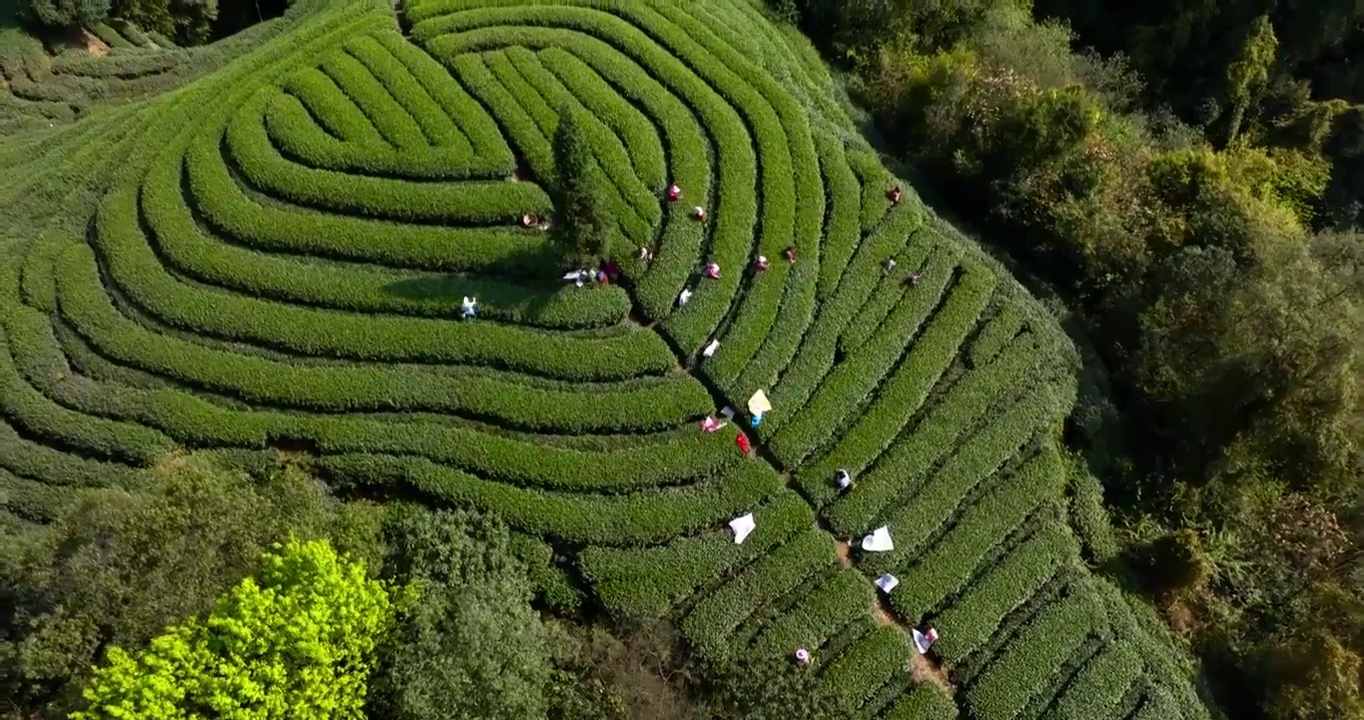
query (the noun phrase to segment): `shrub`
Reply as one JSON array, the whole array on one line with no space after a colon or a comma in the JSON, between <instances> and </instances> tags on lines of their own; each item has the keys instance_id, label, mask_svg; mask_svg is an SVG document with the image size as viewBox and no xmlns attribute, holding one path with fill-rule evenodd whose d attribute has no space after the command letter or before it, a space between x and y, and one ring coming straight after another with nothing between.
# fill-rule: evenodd
<instances>
[{"instance_id":1,"label":"shrub","mask_svg":"<svg viewBox=\"0 0 1364 720\"><path fill-rule=\"evenodd\" d=\"M393 627L393 609L386 590L379 582L366 579L364 565L340 559L326 543L290 541L264 556L260 582L249 577L222 600L203 623L193 619L152 640L148 650L135 657L115 645L85 693L90 708L72 715L75 720L137 716L151 720L175 718L204 707L214 714L228 715L267 707L300 719L361 718L375 650Z\"/></svg>"},{"instance_id":2,"label":"shrub","mask_svg":"<svg viewBox=\"0 0 1364 720\"><path fill-rule=\"evenodd\" d=\"M946 599L957 596L967 585L985 559L1032 515L1039 505L1062 492L1064 479L1053 449L1029 459L1015 474L999 479L995 488L960 514L950 533L929 550L916 558L904 574L914 580L890 596L890 603L900 615L912 621L918 621Z\"/></svg>"},{"instance_id":3,"label":"shrub","mask_svg":"<svg viewBox=\"0 0 1364 720\"><path fill-rule=\"evenodd\" d=\"M611 612L623 618L651 620L662 617L682 600L713 579L762 555L784 542L799 530L808 527L813 518L809 510L794 493L782 492L752 511L758 526L742 545L734 544L732 531L725 529L693 537L678 538L662 546L638 549L589 547L579 555L578 562L597 595Z\"/></svg>"},{"instance_id":4,"label":"shrub","mask_svg":"<svg viewBox=\"0 0 1364 720\"><path fill-rule=\"evenodd\" d=\"M1099 629L1102 620L1101 611L1092 597L1081 589L1046 608L1027 624L993 663L965 693L965 704L973 715L984 720L1004 720L1014 717L1084 641Z\"/></svg>"},{"instance_id":5,"label":"shrub","mask_svg":"<svg viewBox=\"0 0 1364 720\"><path fill-rule=\"evenodd\" d=\"M580 264L591 267L599 260L610 256L610 239L604 214L597 200L599 192L594 189L591 178L592 158L575 112L566 108L562 113L554 138L555 167L558 174L555 190L558 196L558 210L553 232L566 254Z\"/></svg>"},{"instance_id":6,"label":"shrub","mask_svg":"<svg viewBox=\"0 0 1364 720\"><path fill-rule=\"evenodd\" d=\"M767 604L798 587L800 583L819 571L828 568L835 563L831 538L811 529L797 535L745 570L742 574L702 600L686 617L682 626L683 634L710 663L725 662L737 650L734 646L735 630L751 615Z\"/></svg>"},{"instance_id":7,"label":"shrub","mask_svg":"<svg viewBox=\"0 0 1364 720\"><path fill-rule=\"evenodd\" d=\"M803 466L799 472L799 480L816 504L823 504L832 498L832 484L829 480L837 469L846 469L852 473L860 473L885 453L927 399L932 388L938 383L957 355L962 341L975 324L974 316L985 300L985 293L968 293L963 290L952 294L880 389L871 405L842 435L828 451Z\"/></svg>"},{"instance_id":8,"label":"shrub","mask_svg":"<svg viewBox=\"0 0 1364 720\"><path fill-rule=\"evenodd\" d=\"M933 624L941 632L941 639L935 646L937 653L949 663L958 663L981 647L1012 612L1026 603L1054 576L1059 568L1072 560L1078 548L1068 528L1053 522L1046 522L1029 538L1012 549L978 577L976 583L933 619Z\"/></svg>"},{"instance_id":9,"label":"shrub","mask_svg":"<svg viewBox=\"0 0 1364 720\"><path fill-rule=\"evenodd\" d=\"M21 0L18 4L19 13L25 18L41 24L62 27L89 26L95 27L97 31L103 26L101 22L108 17L110 6L109 0Z\"/></svg>"},{"instance_id":10,"label":"shrub","mask_svg":"<svg viewBox=\"0 0 1364 720\"><path fill-rule=\"evenodd\" d=\"M388 526L389 566L400 581L411 586L418 596L402 610L391 648L385 650L376 695L366 712L400 720L426 720L454 717L474 717L501 720L543 717L546 711L545 687L551 677L550 633L530 605L531 590L522 567L516 562L505 525L462 513L403 508L393 514Z\"/></svg>"},{"instance_id":11,"label":"shrub","mask_svg":"<svg viewBox=\"0 0 1364 720\"><path fill-rule=\"evenodd\" d=\"M1141 574L1141 578L1151 592L1170 600L1200 591L1212 576L1213 566L1196 531L1189 528L1163 535L1132 551L1130 562Z\"/></svg>"},{"instance_id":12,"label":"shrub","mask_svg":"<svg viewBox=\"0 0 1364 720\"><path fill-rule=\"evenodd\" d=\"M839 498L826 514L864 525L880 514L885 507L918 483L920 478L942 458L957 447L962 437L986 418L991 408L1004 404L1039 361L1033 343L1021 342L1009 359L1003 358L990 366L962 378L955 383L941 401L929 411L906 440L891 447L870 472L863 474L851 492ZM805 485L817 483L828 486L826 475L804 478ZM833 493L825 488L822 494L828 497ZM1019 443L1026 441L1026 437L1016 437Z\"/></svg>"}]
</instances>

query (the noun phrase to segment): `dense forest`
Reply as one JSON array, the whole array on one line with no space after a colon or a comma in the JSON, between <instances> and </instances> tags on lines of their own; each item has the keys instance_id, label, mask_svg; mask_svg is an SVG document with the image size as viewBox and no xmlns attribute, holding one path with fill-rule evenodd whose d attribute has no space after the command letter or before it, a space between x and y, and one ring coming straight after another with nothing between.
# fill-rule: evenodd
<instances>
[{"instance_id":1,"label":"dense forest","mask_svg":"<svg viewBox=\"0 0 1364 720\"><path fill-rule=\"evenodd\" d=\"M854 99L867 109L887 151L914 168L945 211L971 220L983 237L1064 298L1066 323L1096 359L1067 432L1090 470L1102 480L1125 546L1093 561L1149 593L1201 659L1219 702L1231 717L1362 718L1361 656L1364 652L1360 483L1364 462L1364 408L1360 393L1364 320L1364 66L1351 61L1364 43L1364 6L1357 2L1159 0L1139 3L1092 0L783 0L774 8L794 20L849 77Z\"/></svg>"},{"instance_id":2,"label":"dense forest","mask_svg":"<svg viewBox=\"0 0 1364 720\"><path fill-rule=\"evenodd\" d=\"M230 35L250 25L282 14L288 3L283 0L136 0L17 0L18 17L32 25L56 29L83 27L92 28L111 19L132 23L153 35L181 45L198 45Z\"/></svg>"}]
</instances>

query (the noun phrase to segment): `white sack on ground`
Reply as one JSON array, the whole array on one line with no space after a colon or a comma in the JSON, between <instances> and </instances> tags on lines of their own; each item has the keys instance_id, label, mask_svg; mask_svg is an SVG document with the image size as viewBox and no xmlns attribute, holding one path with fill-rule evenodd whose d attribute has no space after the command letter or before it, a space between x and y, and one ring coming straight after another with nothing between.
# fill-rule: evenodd
<instances>
[{"instance_id":1,"label":"white sack on ground","mask_svg":"<svg viewBox=\"0 0 1364 720\"><path fill-rule=\"evenodd\" d=\"M887 552L894 549L894 545L887 526L881 526L861 541L861 547L864 551L875 552Z\"/></svg>"},{"instance_id":2,"label":"white sack on ground","mask_svg":"<svg viewBox=\"0 0 1364 720\"><path fill-rule=\"evenodd\" d=\"M755 530L756 526L753 514L749 513L733 520L728 523L735 533L735 544L742 544L747 537Z\"/></svg>"},{"instance_id":3,"label":"white sack on ground","mask_svg":"<svg viewBox=\"0 0 1364 720\"><path fill-rule=\"evenodd\" d=\"M898 586L900 581L894 575L886 573L878 578L875 583L886 595L890 594L893 589Z\"/></svg>"}]
</instances>

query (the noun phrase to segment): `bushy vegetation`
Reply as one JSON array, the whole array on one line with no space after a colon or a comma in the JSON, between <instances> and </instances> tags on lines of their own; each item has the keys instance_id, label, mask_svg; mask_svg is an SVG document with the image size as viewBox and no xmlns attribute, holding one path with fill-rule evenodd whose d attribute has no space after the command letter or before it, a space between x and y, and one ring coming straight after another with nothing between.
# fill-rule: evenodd
<instances>
[{"instance_id":1,"label":"bushy vegetation","mask_svg":"<svg viewBox=\"0 0 1364 720\"><path fill-rule=\"evenodd\" d=\"M391 630L394 612L388 592L379 582L367 578L364 564L339 558L326 542L291 540L263 557L259 582L249 577L220 601L202 624L192 619L151 640L148 649L134 657L118 645L111 647L85 692L88 709L71 714L74 720L136 717L154 720L195 716L278 715L314 720L329 718L360 718L376 648Z\"/></svg>"},{"instance_id":2,"label":"bushy vegetation","mask_svg":"<svg viewBox=\"0 0 1364 720\"><path fill-rule=\"evenodd\" d=\"M187 447L307 485L314 476L354 505L323 506L372 533L363 543L279 504L248 540L292 532L361 556L392 593L392 626L366 663L366 711L375 717L654 718L787 717L1006 718L1072 711L1071 678L1102 700L1095 718L1173 703L1175 719L1209 717L1176 653L1089 575L1073 532L1058 433L1075 400L1080 357L1055 321L998 263L931 213L858 132L829 72L806 42L749 2L532 3L420 0L404 6L400 34L387 4L315 1L240 36L248 53L164 96L96 112L67 129L0 141L0 235L13 262L0 266L0 450L6 526L25 539L66 527L67 501L140 479ZM116 639L128 657L86 646L81 662L105 663L85 712L101 713L152 676L149 661L173 646L210 647L211 599L255 574L237 558L213 586ZM619 267L619 277L577 288L563 270L601 259ZM921 659L907 631L926 622L945 629L941 648ZM859 536L889 524L897 549L881 555L856 550ZM775 405L755 426L743 409L760 388ZM156 687L189 695L200 663ZM751 512L758 528L739 545L726 523ZM18 682L32 707L48 700L40 677ZM357 712L355 683L339 685L338 712ZM888 599L872 583L886 571L903 579ZM701 431L727 405L739 411L723 429ZM373 539L374 505L387 504L382 541ZM97 65L71 61L69 74L95 77ZM1105 518L1084 517L1085 544ZM840 468L856 477L845 491L833 482ZM63 679L66 703L84 675ZM136 45L130 25L108 25Z\"/></svg>"},{"instance_id":3,"label":"bushy vegetation","mask_svg":"<svg viewBox=\"0 0 1364 720\"><path fill-rule=\"evenodd\" d=\"M207 613L239 578L256 574L261 554L292 533L305 538L330 538L334 545L376 564L373 548L379 526L378 517L362 508L336 504L316 482L290 469L258 485L242 473L224 470L204 457L173 458L151 474L129 475L115 487L85 487L69 484L78 476L48 476L57 483L50 524L31 533L4 536L4 579L13 614L4 645L8 697L21 707L44 708L56 717L73 708L92 667L101 660L106 647L121 647L133 652L154 641L167 626ZM8 458L27 455L18 438L9 438ZM5 495L11 503L24 484L13 478ZM198 645L205 628L197 627L183 640ZM105 471L91 480L113 480L115 476ZM23 511L10 503L9 512Z\"/></svg>"},{"instance_id":4,"label":"bushy vegetation","mask_svg":"<svg viewBox=\"0 0 1364 720\"><path fill-rule=\"evenodd\" d=\"M829 57L849 71L854 96L868 108L888 150L932 180L941 203L967 218L1030 273L1059 291L1103 372L1092 373L1068 428L1119 513L1132 583L1160 599L1174 624L1201 650L1232 716L1355 717L1359 682L1348 674L1279 671L1296 663L1277 659L1309 644L1321 647L1321 617L1329 615L1344 657L1359 654L1359 614L1340 605L1357 603L1358 485L1361 469L1360 338L1364 338L1358 234L1358 71L1344 61L1359 42L1360 8L1345 4L1240 3L992 2L802 2L783 4ZM1307 683L1325 700L1289 712L1275 687ZM1092 516L1093 502L1077 492L1071 509ZM1117 553L1095 545L1096 560ZM1318 528L1299 535L1299 522Z\"/></svg>"}]
</instances>

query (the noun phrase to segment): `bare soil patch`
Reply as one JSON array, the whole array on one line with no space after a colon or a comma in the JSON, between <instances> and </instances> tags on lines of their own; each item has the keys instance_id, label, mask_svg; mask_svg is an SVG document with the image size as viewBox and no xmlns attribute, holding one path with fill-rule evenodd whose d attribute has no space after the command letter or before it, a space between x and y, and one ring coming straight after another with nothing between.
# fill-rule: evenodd
<instances>
[{"instance_id":1,"label":"bare soil patch","mask_svg":"<svg viewBox=\"0 0 1364 720\"><path fill-rule=\"evenodd\" d=\"M950 680L946 669L934 658L918 653L917 649L911 648L909 672L914 683L929 683L935 685L950 697L955 696L956 688ZM885 606L879 595L872 603L871 614L879 626L894 626L906 633L908 642L909 629L902 624Z\"/></svg>"},{"instance_id":2,"label":"bare soil patch","mask_svg":"<svg viewBox=\"0 0 1364 720\"><path fill-rule=\"evenodd\" d=\"M837 540L835 548L840 565L845 568L853 568L853 560L850 546L847 541Z\"/></svg>"},{"instance_id":3,"label":"bare soil patch","mask_svg":"<svg viewBox=\"0 0 1364 720\"><path fill-rule=\"evenodd\" d=\"M92 55L101 56L109 55L110 48L105 42L87 30L79 28L73 31L73 36L70 42L72 46L84 50Z\"/></svg>"},{"instance_id":4,"label":"bare soil patch","mask_svg":"<svg viewBox=\"0 0 1364 720\"><path fill-rule=\"evenodd\" d=\"M920 655L916 650L911 653L910 673L912 680L916 683L930 683L936 686L950 697L955 696L956 688L951 682L946 672L939 663L924 655Z\"/></svg>"}]
</instances>

